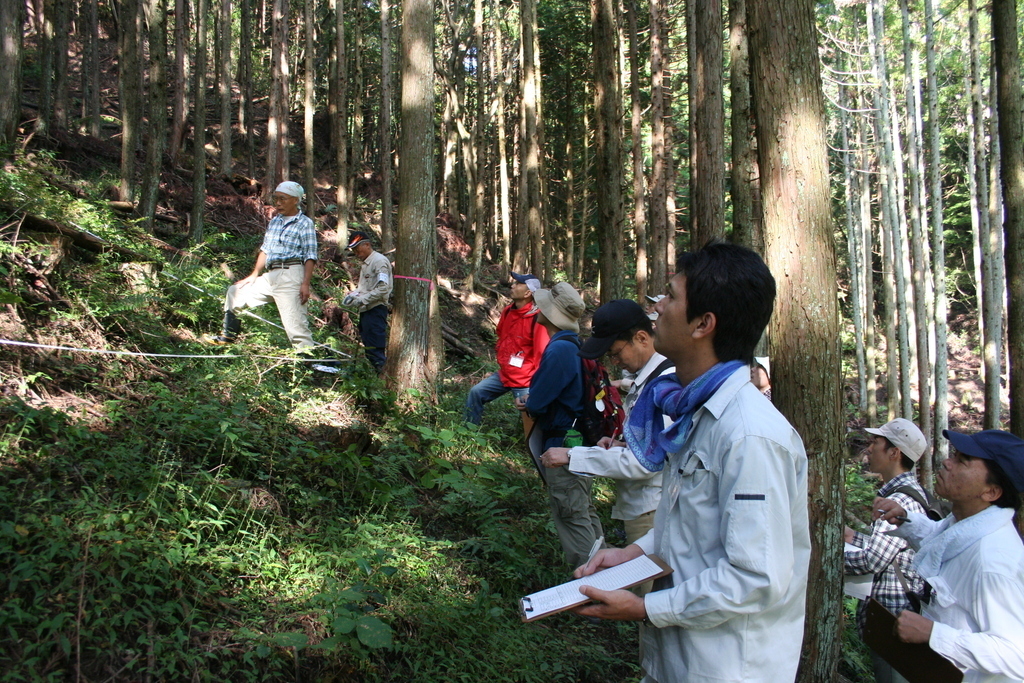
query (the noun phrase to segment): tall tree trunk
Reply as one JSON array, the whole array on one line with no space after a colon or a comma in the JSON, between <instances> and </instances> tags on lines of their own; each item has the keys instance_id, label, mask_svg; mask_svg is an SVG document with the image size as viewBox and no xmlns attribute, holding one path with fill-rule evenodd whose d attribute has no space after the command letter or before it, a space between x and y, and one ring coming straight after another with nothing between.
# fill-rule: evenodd
<instances>
[{"instance_id":1,"label":"tall tree trunk","mask_svg":"<svg viewBox=\"0 0 1024 683\"><path fill-rule=\"evenodd\" d=\"M0 144L12 144L16 141L20 121L21 105L22 30L24 22L24 3L17 0L0 0L0 93L5 93L0 99Z\"/></svg>"},{"instance_id":2,"label":"tall tree trunk","mask_svg":"<svg viewBox=\"0 0 1024 683\"><path fill-rule=\"evenodd\" d=\"M538 29L536 0L521 0L523 94L524 122L521 152L524 193L519 200L525 212L526 231L529 236L530 271L543 281L546 276L543 270L543 247L542 238L544 209L541 188L542 164L542 152L540 140L541 78L539 53L537 49L536 33ZM521 231L524 226L518 226Z\"/></svg>"},{"instance_id":3,"label":"tall tree trunk","mask_svg":"<svg viewBox=\"0 0 1024 683\"><path fill-rule=\"evenodd\" d=\"M476 106L474 127L468 150L472 156L472 162L467 165L472 168L472 196L471 201L475 223L473 227L473 246L470 275L467 287L472 292L473 280L478 276L481 269L484 246L484 238L487 231L487 225L485 209L485 195L483 153L485 147L483 143L483 129L484 125L486 80L484 72L484 23L483 0L474 0L473 39L476 57Z\"/></svg>"},{"instance_id":4,"label":"tall tree trunk","mask_svg":"<svg viewBox=\"0 0 1024 683\"><path fill-rule=\"evenodd\" d=\"M851 316L854 328L855 353L857 365L858 391L858 406L862 416L867 414L867 384L866 367L864 297L863 289L865 261L862 248L863 229L860 223L859 203L862 190L859 169L855 165L855 156L851 149L850 132L853 126L849 112L852 107L847 84L841 83L838 90L839 124L844 182L845 215L850 287ZM846 53L840 53L839 70L846 72L850 70Z\"/></svg>"},{"instance_id":5,"label":"tall tree trunk","mask_svg":"<svg viewBox=\"0 0 1024 683\"><path fill-rule=\"evenodd\" d=\"M358 201L355 189L356 178L362 176L363 152L364 116L363 97L365 82L363 63L363 28L364 2L355 2L354 7L354 17L355 29L352 34L353 38L352 52L354 72L353 86L351 90L353 99L352 106L352 123L349 178L349 195L352 209L354 210Z\"/></svg>"},{"instance_id":6,"label":"tall tree trunk","mask_svg":"<svg viewBox=\"0 0 1024 683\"><path fill-rule=\"evenodd\" d=\"M99 34L98 0L88 0L88 44L87 53L84 57L86 61L86 71L88 75L87 102L87 115L89 122L89 133L94 137L100 137L102 120L100 85Z\"/></svg>"},{"instance_id":7,"label":"tall tree trunk","mask_svg":"<svg viewBox=\"0 0 1024 683\"><path fill-rule=\"evenodd\" d=\"M871 177L870 150L867 142L869 123L865 117L857 117L858 173L860 179L859 216L863 262L861 268L863 275L861 289L864 295L865 339L866 354L865 365L867 392L867 411L866 418L868 426L878 426L877 385L878 351L875 340L876 336L874 283L873 236L871 201ZM860 101L865 101L862 95Z\"/></svg>"},{"instance_id":8,"label":"tall tree trunk","mask_svg":"<svg viewBox=\"0 0 1024 683\"><path fill-rule=\"evenodd\" d=\"M730 68L731 156L730 193L733 217L733 231L736 241L763 254L764 247L760 224L754 213L754 196L757 179L756 150L752 122L746 6L746 0L730 0L729 6L730 22Z\"/></svg>"},{"instance_id":9,"label":"tall tree trunk","mask_svg":"<svg viewBox=\"0 0 1024 683\"><path fill-rule=\"evenodd\" d=\"M904 54L905 92L907 111L908 160L910 188L909 219L911 234L913 301L916 325L919 426L924 434L932 434L932 418L930 397L931 365L929 342L931 295L929 287L930 262L924 228L927 220L921 164L922 158L920 150L923 145L923 132L920 110L921 104L919 63L916 44L912 40L908 0L900 0ZM930 447L919 461L919 476L924 482L932 479Z\"/></svg>"},{"instance_id":10,"label":"tall tree trunk","mask_svg":"<svg viewBox=\"0 0 1024 683\"><path fill-rule=\"evenodd\" d=\"M139 57L138 24L139 0L122 0L120 7L119 24L121 35L119 58L119 96L121 107L122 129L122 142L119 197L121 201L133 202L138 194L135 184L136 153L141 135L140 129L142 117L142 94L139 87L140 70Z\"/></svg>"},{"instance_id":11,"label":"tall tree trunk","mask_svg":"<svg viewBox=\"0 0 1024 683\"><path fill-rule=\"evenodd\" d=\"M174 79L174 89L171 130L168 143L168 151L173 160L177 161L181 154L188 109L188 44L187 40L190 30L189 7L190 3L186 0L174 0L175 16L175 26L174 30L175 44Z\"/></svg>"},{"instance_id":12,"label":"tall tree trunk","mask_svg":"<svg viewBox=\"0 0 1024 683\"><path fill-rule=\"evenodd\" d=\"M941 437L942 431L948 428L948 360L946 275L941 160L941 122L939 116L934 18L934 0L924 0L927 87L926 106L928 114L928 196L932 258L932 273L934 297L935 342L935 399L934 432L929 436L933 445L933 465L937 466L948 454L948 441ZM928 479L923 483L931 492L933 485L932 480Z\"/></svg>"},{"instance_id":13,"label":"tall tree trunk","mask_svg":"<svg viewBox=\"0 0 1024 683\"><path fill-rule=\"evenodd\" d=\"M722 6L721 0L708 0L697 7L695 3L687 3L693 9L687 13L691 23L687 30L689 71L691 76L689 92L691 118L690 137L691 172L690 177L690 235L692 248L699 248L711 238L724 235L724 173L725 169L724 124Z\"/></svg>"},{"instance_id":14,"label":"tall tree trunk","mask_svg":"<svg viewBox=\"0 0 1024 683\"><path fill-rule=\"evenodd\" d=\"M345 43L344 0L334 0L335 8L335 58L337 71L335 81L335 115L333 124L335 147L336 177L336 188L335 201L337 208L337 244L347 244L348 226L351 210L347 179L349 174L348 161L347 95L348 87L348 73Z\"/></svg>"},{"instance_id":15,"label":"tall tree trunk","mask_svg":"<svg viewBox=\"0 0 1024 683\"><path fill-rule=\"evenodd\" d=\"M150 55L148 92L149 100L149 121L146 157L140 201L139 212L143 217L146 230L152 233L160 185L160 177L165 149L167 128L166 45L166 13L163 0L143 0L143 10L148 30L149 51Z\"/></svg>"},{"instance_id":16,"label":"tall tree trunk","mask_svg":"<svg viewBox=\"0 0 1024 683\"><path fill-rule=\"evenodd\" d=\"M506 64L503 47L503 34L501 24L500 4L495 0L491 0L491 12L493 17L494 51L498 67L495 71L496 88L494 98L494 108L496 113L495 124L497 131L497 140L498 152L497 157L499 181L499 199L502 245L502 264L504 269L508 269L512 264L511 249L511 218L510 187L506 133L505 100Z\"/></svg>"},{"instance_id":17,"label":"tall tree trunk","mask_svg":"<svg viewBox=\"0 0 1024 683\"><path fill-rule=\"evenodd\" d=\"M603 303L621 298L623 291L623 226L621 123L622 118L617 19L617 8L614 0L592 0L595 129L595 184L597 195L597 223L600 247L600 298Z\"/></svg>"},{"instance_id":18,"label":"tall tree trunk","mask_svg":"<svg viewBox=\"0 0 1024 683\"><path fill-rule=\"evenodd\" d=\"M54 45L54 3L58 0L42 0L39 4L42 10L40 19L41 29L39 37L40 47L40 77L39 106L34 131L36 135L49 135L52 119L53 95ZM118 38L119 44L123 42L124 31L123 27L119 26ZM119 74L122 66L119 62Z\"/></svg>"},{"instance_id":19,"label":"tall tree trunk","mask_svg":"<svg viewBox=\"0 0 1024 683\"><path fill-rule=\"evenodd\" d=\"M52 47L53 53L53 122L56 127L62 130L66 129L68 124L69 70L68 50L69 46L69 20L71 0L54 0L53 6L55 14L54 19L54 30Z\"/></svg>"},{"instance_id":20,"label":"tall tree trunk","mask_svg":"<svg viewBox=\"0 0 1024 683\"><path fill-rule=\"evenodd\" d=\"M1001 401L1004 319L1004 303L1006 299L1006 281L1003 267L1004 253L1002 240L1003 228L1003 204L1000 165L1001 153L998 129L999 113L997 107L991 107L988 124L988 137L990 141L988 193L987 203L988 231L982 244L983 285L985 292L984 303L987 332L983 352L983 362L989 369L986 377L994 377L995 381L985 381L985 410L983 426L988 429L998 429L1001 425ZM994 63L989 84L990 103L995 103L998 98Z\"/></svg>"},{"instance_id":21,"label":"tall tree trunk","mask_svg":"<svg viewBox=\"0 0 1024 683\"><path fill-rule=\"evenodd\" d=\"M204 211L206 196L206 101L207 43L207 28L208 0L197 0L196 17L197 17L195 47L195 96L193 152L193 181L192 185L193 199L190 217L190 239L193 245L200 244L204 239Z\"/></svg>"},{"instance_id":22,"label":"tall tree trunk","mask_svg":"<svg viewBox=\"0 0 1024 683\"><path fill-rule=\"evenodd\" d=\"M314 57L315 41L314 0L305 0L303 5L305 30L304 89L304 98L303 102L304 116L303 136L304 144L304 183L308 198L306 210L310 216L315 216L315 157L313 135L314 111Z\"/></svg>"},{"instance_id":23,"label":"tall tree trunk","mask_svg":"<svg viewBox=\"0 0 1024 683\"><path fill-rule=\"evenodd\" d=\"M668 253L669 229L668 200L670 169L669 148L666 138L666 120L669 115L666 99L666 91L669 87L665 67L668 44L667 20L664 0L650 0L651 66L651 120L652 168L650 192L650 290L661 293L667 284L669 268Z\"/></svg>"},{"instance_id":24,"label":"tall tree trunk","mask_svg":"<svg viewBox=\"0 0 1024 683\"><path fill-rule=\"evenodd\" d=\"M842 520L844 482L842 464L841 354L836 289L836 268L830 200L824 106L819 69L815 6L812 0L750 0L748 6L752 84L757 128L758 157L764 192L763 208L767 261L779 285L769 338L773 365L773 399L804 439L809 464L808 483L812 551L807 596L807 616L799 681L818 683L835 680L841 644Z\"/></svg>"},{"instance_id":25,"label":"tall tree trunk","mask_svg":"<svg viewBox=\"0 0 1024 683\"><path fill-rule=\"evenodd\" d=\"M630 0L628 11L630 81L632 112L631 120L633 177L633 225L636 242L636 299L643 302L648 292L647 224L644 167L644 151L642 145L642 104L640 100L640 72L637 25L638 0Z\"/></svg>"},{"instance_id":26,"label":"tall tree trunk","mask_svg":"<svg viewBox=\"0 0 1024 683\"><path fill-rule=\"evenodd\" d=\"M402 7L401 162L399 168L399 195L396 265L397 273L427 280L398 279L394 291L394 310L390 333L385 371L390 386L402 395L410 388L433 395L441 360L440 325L436 288L432 285L435 276L436 250L433 147L434 133L434 113L433 4L431 0L403 0Z\"/></svg>"},{"instance_id":27,"label":"tall tree trunk","mask_svg":"<svg viewBox=\"0 0 1024 683\"><path fill-rule=\"evenodd\" d=\"M288 115L290 109L288 83L289 78L288 29L288 3L284 0L274 0L273 7L272 32L273 32L270 86L270 114L267 138L268 144L266 178L264 193L269 194L279 182L287 179L289 169L288 150Z\"/></svg>"},{"instance_id":28,"label":"tall tree trunk","mask_svg":"<svg viewBox=\"0 0 1024 683\"><path fill-rule=\"evenodd\" d=\"M241 0L240 7L240 17L241 21L240 32L238 79L240 93L238 113L239 125L239 133L244 136L246 147L246 165L248 176L256 178L255 145L255 136L254 131L255 121L253 99L252 56L252 19L251 0Z\"/></svg>"},{"instance_id":29,"label":"tall tree trunk","mask_svg":"<svg viewBox=\"0 0 1024 683\"><path fill-rule=\"evenodd\" d=\"M581 194L582 201L579 239L577 250L577 264L575 269L579 282L587 282L586 262L586 254L587 236L590 213L590 200L591 184L585 181ZM590 177L591 160L590 155L590 137L591 131L589 97L589 86L584 85L583 124L582 177L586 179Z\"/></svg>"},{"instance_id":30,"label":"tall tree trunk","mask_svg":"<svg viewBox=\"0 0 1024 683\"><path fill-rule=\"evenodd\" d=\"M232 142L232 118L231 107L232 85L232 25L231 0L221 0L219 28L220 41L219 86L220 112L220 173L229 177L233 171Z\"/></svg>"},{"instance_id":31,"label":"tall tree trunk","mask_svg":"<svg viewBox=\"0 0 1024 683\"><path fill-rule=\"evenodd\" d=\"M996 63L1002 178L1005 207L1005 269L1009 294L1009 313L1008 320L1010 391L1010 430L1017 435L1024 434L1024 174L1024 149L1022 145L1022 102L1017 27L1016 7L1012 0L992 0L992 20L994 39L994 55Z\"/></svg>"},{"instance_id":32,"label":"tall tree trunk","mask_svg":"<svg viewBox=\"0 0 1024 683\"><path fill-rule=\"evenodd\" d=\"M392 225L392 175L393 159L391 129L391 119L393 94L392 75L392 34L390 12L390 0L381 0L380 5L381 39L381 72L382 94L380 130L381 134L381 150L380 157L382 182L381 219L382 244L385 252L390 251L394 246L394 237Z\"/></svg>"}]
</instances>

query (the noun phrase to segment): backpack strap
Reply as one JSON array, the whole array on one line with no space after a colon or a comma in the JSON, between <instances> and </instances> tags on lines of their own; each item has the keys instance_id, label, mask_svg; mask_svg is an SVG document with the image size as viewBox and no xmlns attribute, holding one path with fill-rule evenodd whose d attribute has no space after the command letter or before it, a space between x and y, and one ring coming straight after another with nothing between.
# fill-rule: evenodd
<instances>
[{"instance_id":1,"label":"backpack strap","mask_svg":"<svg viewBox=\"0 0 1024 683\"><path fill-rule=\"evenodd\" d=\"M927 514L930 509L931 505L925 496L922 496L920 492L915 488L909 485L905 485L897 488L893 493L900 493L909 497L921 505Z\"/></svg>"},{"instance_id":2,"label":"backpack strap","mask_svg":"<svg viewBox=\"0 0 1024 683\"><path fill-rule=\"evenodd\" d=\"M674 361L668 358L666 358L651 372L641 385L641 389L644 386L654 378L661 376L664 371L670 367L674 366Z\"/></svg>"}]
</instances>

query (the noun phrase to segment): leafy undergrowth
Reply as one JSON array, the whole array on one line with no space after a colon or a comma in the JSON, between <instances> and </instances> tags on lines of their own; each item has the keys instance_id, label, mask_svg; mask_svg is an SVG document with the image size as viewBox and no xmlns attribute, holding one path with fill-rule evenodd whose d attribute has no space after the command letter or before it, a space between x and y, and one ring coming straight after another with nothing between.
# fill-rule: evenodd
<instances>
[{"instance_id":1,"label":"leafy undergrowth","mask_svg":"<svg viewBox=\"0 0 1024 683\"><path fill-rule=\"evenodd\" d=\"M461 401L470 375L486 370L467 363L447 369L436 404L405 409L359 361L344 361L338 375L315 373L291 359L280 331L250 321L234 358L182 358L118 356L0 345L0 681L261 680L376 681L624 681L638 676L635 627L612 624L593 625L570 614L527 625L519 621L517 597L567 578L542 491L522 451L521 426L506 402L490 407L483 432L460 424ZM4 334L47 344L161 354L206 355L196 335L216 327L219 303L184 284L219 293L228 281L209 257L244 260L248 247L214 234L202 251L160 264L166 276L134 290L109 256L84 259L70 252L47 276L63 305L35 307L11 287L0 320ZM9 284L17 282L17 262L33 246L5 238L0 263ZM13 200L13 192L48 193L22 168L0 188L0 199ZM138 240L131 225L101 233L127 247ZM319 329L316 337L338 336L340 350L358 356L356 346L332 329ZM608 512L608 490L598 491L601 512Z\"/></svg>"}]
</instances>

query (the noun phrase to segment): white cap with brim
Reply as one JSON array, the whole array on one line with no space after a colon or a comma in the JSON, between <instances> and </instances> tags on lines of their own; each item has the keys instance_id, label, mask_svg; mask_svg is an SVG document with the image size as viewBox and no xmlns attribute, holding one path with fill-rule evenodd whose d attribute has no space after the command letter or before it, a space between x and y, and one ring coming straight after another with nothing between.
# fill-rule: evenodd
<instances>
[{"instance_id":1,"label":"white cap with brim","mask_svg":"<svg viewBox=\"0 0 1024 683\"><path fill-rule=\"evenodd\" d=\"M559 329L568 330L579 333L579 318L584 314L585 304L579 294L569 283L561 282L556 284L550 289L540 289L534 292L534 302L539 307L545 318Z\"/></svg>"},{"instance_id":2,"label":"white cap with brim","mask_svg":"<svg viewBox=\"0 0 1024 683\"><path fill-rule=\"evenodd\" d=\"M290 196L296 197L301 199L305 193L301 185L293 181L284 181L275 188L275 192L286 194Z\"/></svg>"},{"instance_id":3,"label":"white cap with brim","mask_svg":"<svg viewBox=\"0 0 1024 683\"><path fill-rule=\"evenodd\" d=\"M887 439L912 461L916 463L922 456L928 448L927 440L919 428L912 422L904 418L897 418L877 428L865 428L865 432L873 435L882 436Z\"/></svg>"}]
</instances>

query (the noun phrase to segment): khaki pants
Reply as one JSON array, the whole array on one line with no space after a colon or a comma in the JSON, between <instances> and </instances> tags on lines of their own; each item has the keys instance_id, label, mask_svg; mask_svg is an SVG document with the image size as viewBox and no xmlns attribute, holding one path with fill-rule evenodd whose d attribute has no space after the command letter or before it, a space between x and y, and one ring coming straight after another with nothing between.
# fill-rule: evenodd
<instances>
[{"instance_id":1,"label":"khaki pants","mask_svg":"<svg viewBox=\"0 0 1024 683\"><path fill-rule=\"evenodd\" d=\"M653 528L655 511L652 510L643 514L636 518L631 520L623 520L626 537L626 544L628 545L633 543L645 535ZM651 591L653 585L653 581L648 581L632 589L637 595L642 597Z\"/></svg>"},{"instance_id":2,"label":"khaki pants","mask_svg":"<svg viewBox=\"0 0 1024 683\"><path fill-rule=\"evenodd\" d=\"M591 491L592 479L573 474L564 467L547 469L547 480L551 513L568 564L574 568L586 563L591 549L595 541L603 535L602 525L594 507Z\"/></svg>"},{"instance_id":3,"label":"khaki pants","mask_svg":"<svg viewBox=\"0 0 1024 683\"><path fill-rule=\"evenodd\" d=\"M300 289L304 276L304 265L298 264L288 267L265 271L253 282L240 288L232 284L227 291L224 310L236 313L245 308L254 308L272 301L276 303L283 327L294 349L314 346L308 323L306 305L300 303Z\"/></svg>"}]
</instances>

